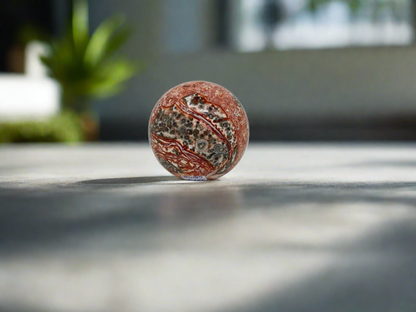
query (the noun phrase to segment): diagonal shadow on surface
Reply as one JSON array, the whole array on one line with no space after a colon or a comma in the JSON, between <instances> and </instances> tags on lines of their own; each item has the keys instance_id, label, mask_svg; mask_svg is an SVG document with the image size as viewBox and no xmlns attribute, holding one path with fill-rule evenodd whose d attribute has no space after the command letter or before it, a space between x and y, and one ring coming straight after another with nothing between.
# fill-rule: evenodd
<instances>
[{"instance_id":1,"label":"diagonal shadow on surface","mask_svg":"<svg viewBox=\"0 0 416 312\"><path fill-rule=\"evenodd\" d=\"M272 209L276 210L290 208L303 203L322 204L364 203L405 205L416 208L416 183L403 182L369 183L311 183L280 182L272 185L248 185L236 187L216 187L212 189L198 188L179 188L172 192L154 193L138 193L134 192L119 194L113 191L108 192L106 187L153 183L149 181L162 181L157 183L173 181L182 181L174 177L147 177L145 178L126 178L95 180L79 182L79 192L63 190L59 192L28 192L24 190L16 191L1 196L0 215L0 251L5 252L31 246L52 247L61 240L63 244L67 238L94 233L107 233L128 227L136 229L157 229L161 226L207 223L214 219L221 219L243 210L259 209L264 210ZM96 185L104 188L107 192L94 192L89 189L83 190L84 185ZM397 190L410 190L410 193L403 194Z\"/></svg>"},{"instance_id":2,"label":"diagonal shadow on surface","mask_svg":"<svg viewBox=\"0 0 416 312\"><path fill-rule=\"evenodd\" d=\"M0 311L3 312L49 312L52 310L48 309L38 309L32 306L28 307L27 305L26 307L19 304L15 304L14 303L10 304L0 304Z\"/></svg>"},{"instance_id":3,"label":"diagonal shadow on surface","mask_svg":"<svg viewBox=\"0 0 416 312\"><path fill-rule=\"evenodd\" d=\"M223 195L218 202L220 188L210 193L193 189L192 193L156 194L139 194L116 196L109 192L89 192L77 193L69 192L37 194L26 194L22 192L9 196L2 196L0 208L0 257L11 251L41 248L52 250L60 245L69 250L77 246L76 240L87 240L91 237L100 241L111 238L116 243L98 247L114 254L157 247L157 242L147 238L173 225L185 226L191 224L197 227L216 220L212 216L219 202L225 208L214 217L223 221L227 213L239 213L243 210L290 209L304 203L321 205L328 204L360 203L406 205L416 209L416 183L407 182L355 183L315 183L277 182L272 185L249 185L236 188L222 188ZM284 290L270 288L246 305L217 312L272 312L276 311L299 312L347 312L352 311L413 312L416 305L416 272L414 268L416 257L413 249L416 230L412 220L404 220L372 236L366 236L349 245L306 246L285 245L284 242L269 246L267 250L259 250L265 246L257 246L256 252L277 252L294 251L306 258L316 253L327 253L338 256L333 266L329 266L310 277L288 287ZM99 179L97 185L131 185L137 183L137 178ZM174 218L163 217L162 206L169 206L170 212L178 213ZM125 244L128 237L123 235L135 236L134 241L143 242L132 245ZM0 311L20 312L19 307L0 307ZM232 195L243 200L224 202ZM404 194L398 190L410 190L413 194ZM119 231L125 228L132 230L129 234ZM238 210L230 211L235 205ZM168 177L172 182L176 177ZM324 212L317 209L316 214ZM332 209L331 204L325 209Z\"/></svg>"},{"instance_id":4,"label":"diagonal shadow on surface","mask_svg":"<svg viewBox=\"0 0 416 312\"><path fill-rule=\"evenodd\" d=\"M285 245L284 242L269 246L267 250L247 249L242 256L248 256L247 252L272 256L282 252L283 258L287 251L296 253L306 261L316 255L328 254L333 259L323 268L282 288L280 283L272 284L262 292L250 298L244 298L225 309L211 310L217 312L273 312L277 311L294 312L348 312L352 311L369 312L377 311L384 312L414 312L416 305L416 272L415 267L416 255L414 251L416 228L412 219L403 219L396 223L386 224L384 228L370 235L364 236L349 244L332 244L321 247L309 245L296 250L296 244ZM386 198L381 195L390 189L412 188L416 185L408 183L372 183L361 189L347 188L331 184L331 188L310 184L301 186L292 184L286 188L282 186L247 188L242 191L244 198L251 197L251 203L244 201L242 209L249 209L263 197L270 198L265 206L275 210L302 203L352 203L359 201L376 204L389 203L406 203L416 208L415 198L408 202L405 197L392 195ZM132 201L124 201L122 206L110 214L94 215L84 220L56 220L52 218L47 222L25 222L25 239L34 238L33 242L47 243L77 234L79 239L88 239L90 235L106 238L112 237L109 232L115 227L122 228L133 223L136 228L144 225L141 221L149 219L149 215L158 205L148 206L145 198L140 198L141 203L136 207ZM153 235L164 228L159 216L150 217L154 222ZM0 306L0 311L15 312L27 312L14 305L4 307ZM130 250L124 246L119 250L111 248L105 251L114 254L124 255ZM196 218L193 222L195 226L201 226L208 221ZM291 264L275 264L285 266L288 271L297 269ZM194 208L205 211L213 207L196 205ZM76 208L73 203L63 209L70 210ZM376 190L376 193L367 194L362 191ZM148 251L136 245L134 250ZM115 241L122 243L126 237L122 237ZM147 239L137 234L137 240ZM157 203L158 196L150 200ZM21 231L16 231L15 235L22 235ZM151 250L159 250L155 244ZM204 201L211 203L207 196ZM138 213L144 206L143 214ZM186 217L189 211L179 218ZM94 210L101 210L98 205ZM316 213L325 212L317 209ZM287 233L289 237L295 233ZM264 270L271 269L266 266ZM152 228L146 227L146 231Z\"/></svg>"},{"instance_id":5,"label":"diagonal shadow on surface","mask_svg":"<svg viewBox=\"0 0 416 312\"><path fill-rule=\"evenodd\" d=\"M252 300L248 300L243 303L238 303L233 307L217 310L217 312L274 312L278 311L293 312L349 312L353 311L368 312L376 311L381 312L412 312L416 310L416 271L413 264L416 259L416 253L410 255L382 253L382 254L361 252L353 255L333 254L334 258L323 270L317 271L312 275L298 281L291 283L284 288L271 286L269 290ZM292 270L289 265L286 270ZM381 244L377 240L374 244Z\"/></svg>"}]
</instances>

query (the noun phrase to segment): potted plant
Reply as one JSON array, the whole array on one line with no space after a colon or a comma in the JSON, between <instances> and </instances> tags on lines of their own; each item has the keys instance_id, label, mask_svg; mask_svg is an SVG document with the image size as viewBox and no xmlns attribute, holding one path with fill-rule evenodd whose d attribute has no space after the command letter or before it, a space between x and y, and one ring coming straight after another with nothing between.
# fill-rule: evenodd
<instances>
[{"instance_id":1,"label":"potted plant","mask_svg":"<svg viewBox=\"0 0 416 312\"><path fill-rule=\"evenodd\" d=\"M139 64L122 56L117 53L130 37L131 31L125 24L125 19L123 15L115 15L102 22L91 35L89 28L88 0L74 0L73 5L72 18L68 28L63 37L49 43L49 54L41 58L48 69L50 76L54 78L60 83L62 90L62 109L76 112L80 116L85 132L86 139L96 139L98 135L98 119L91 106L92 102L96 99L101 99L113 96L122 90L126 81L137 73L139 69Z\"/></svg>"}]
</instances>

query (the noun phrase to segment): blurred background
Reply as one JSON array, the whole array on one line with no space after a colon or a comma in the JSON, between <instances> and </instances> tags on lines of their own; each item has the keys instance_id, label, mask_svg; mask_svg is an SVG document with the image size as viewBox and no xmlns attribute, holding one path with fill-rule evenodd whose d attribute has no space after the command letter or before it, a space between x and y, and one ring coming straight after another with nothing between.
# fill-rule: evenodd
<instances>
[{"instance_id":1,"label":"blurred background","mask_svg":"<svg viewBox=\"0 0 416 312\"><path fill-rule=\"evenodd\" d=\"M66 141L95 140L109 141L146 140L148 118L153 107L162 94L175 85L189 80L206 80L221 84L235 94L243 104L249 117L252 141L289 141L350 140L407 141L416 139L416 2L411 0L131 0L95 0L83 1L61 0L0 0L0 142Z\"/></svg>"},{"instance_id":2,"label":"blurred background","mask_svg":"<svg viewBox=\"0 0 416 312\"><path fill-rule=\"evenodd\" d=\"M412 144L298 144L254 145L250 148L232 176L210 184L185 181L167 175L145 144L87 144L83 146L1 144L15 142L147 141L147 122L154 105L167 90L188 80L208 80L224 86L235 94L245 107L250 123L250 141L416 141L416 0L0 0L0 307L0 312L95 312L100 311L181 312L273 312L277 311L338 312L416 312L416 150Z\"/></svg>"}]
</instances>

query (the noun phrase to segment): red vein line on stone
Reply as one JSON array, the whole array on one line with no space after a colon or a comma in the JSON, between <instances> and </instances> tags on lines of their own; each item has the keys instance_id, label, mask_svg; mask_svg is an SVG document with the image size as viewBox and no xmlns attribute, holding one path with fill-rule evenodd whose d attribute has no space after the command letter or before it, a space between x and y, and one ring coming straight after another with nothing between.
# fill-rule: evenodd
<instances>
[{"instance_id":1,"label":"red vein line on stone","mask_svg":"<svg viewBox=\"0 0 416 312\"><path fill-rule=\"evenodd\" d=\"M201 166L207 168L207 167L212 170L216 168L211 165L212 164L197 154L187 150L187 149L180 144L177 140L161 137L153 133L154 138L153 139L157 141L161 146L163 143L166 148L169 148L173 146L178 148L183 155L191 162L192 161L196 161ZM158 149L158 152L166 157L167 156L165 152ZM172 155L178 164L177 157L176 155L176 157Z\"/></svg>"}]
</instances>

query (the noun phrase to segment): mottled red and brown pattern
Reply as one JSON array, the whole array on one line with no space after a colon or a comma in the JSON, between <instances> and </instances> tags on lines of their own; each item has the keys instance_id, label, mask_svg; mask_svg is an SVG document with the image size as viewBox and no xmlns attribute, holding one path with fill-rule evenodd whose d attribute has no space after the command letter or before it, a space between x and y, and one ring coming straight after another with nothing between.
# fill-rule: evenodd
<instances>
[{"instance_id":1,"label":"mottled red and brown pattern","mask_svg":"<svg viewBox=\"0 0 416 312\"><path fill-rule=\"evenodd\" d=\"M240 102L230 91L219 85L210 82L200 81L193 81L178 85L164 94L153 109L149 122L149 140L153 151L159 162L171 173L184 179L193 180L209 180L216 179L227 173L239 162L247 147L249 136L249 128L247 116Z\"/></svg>"}]
</instances>

